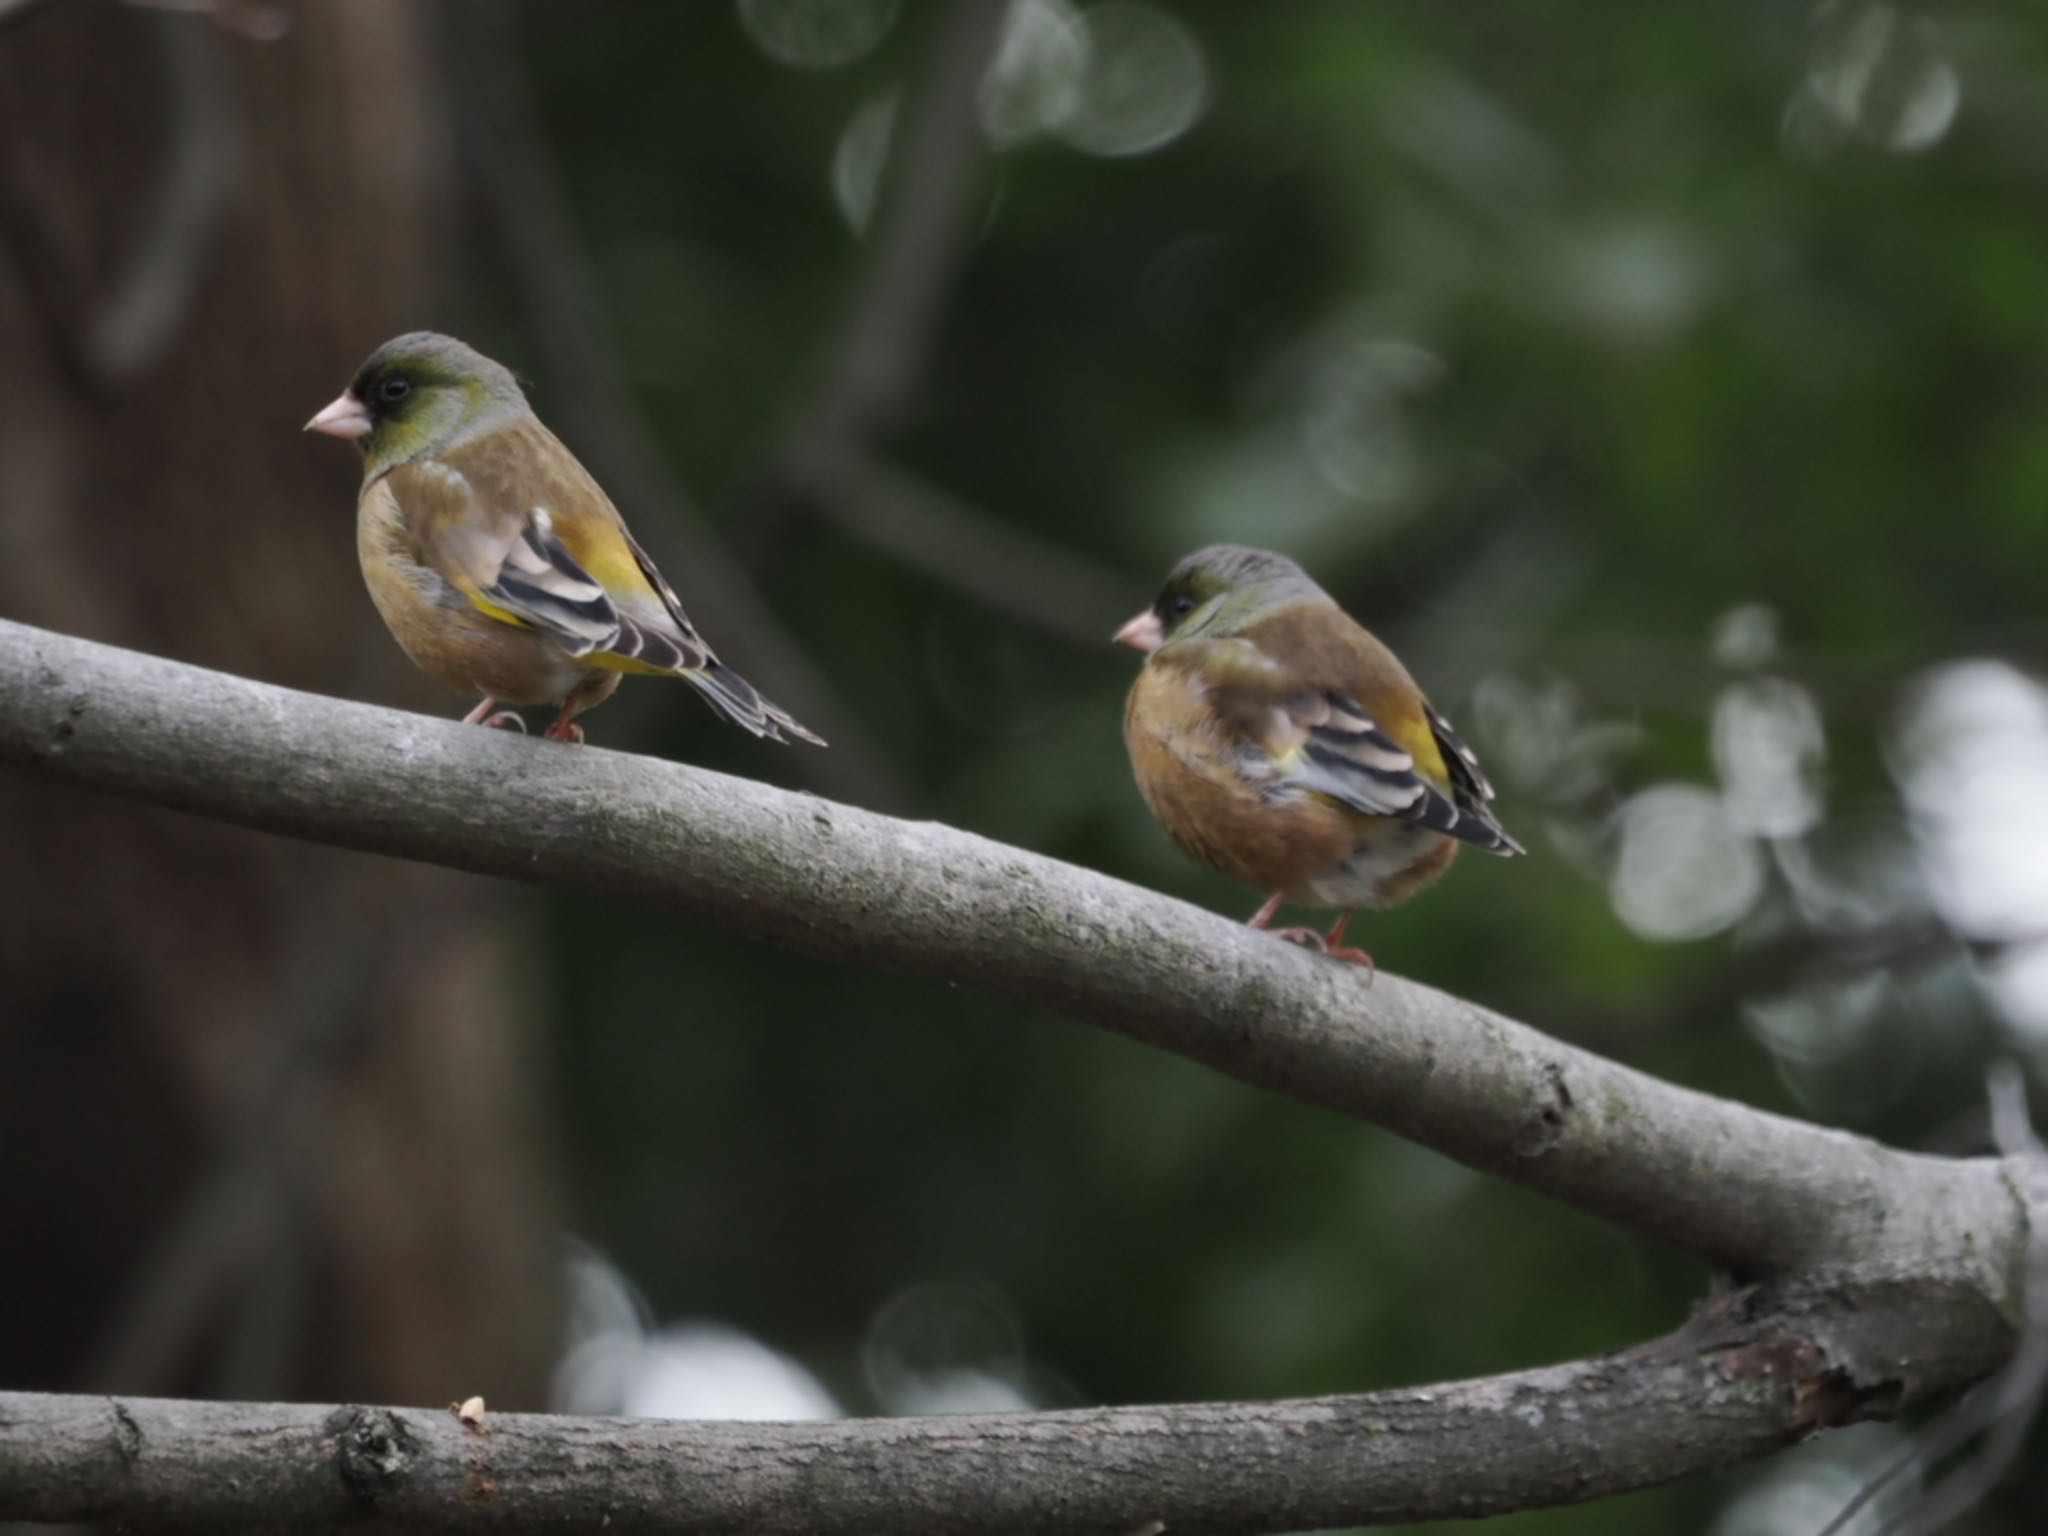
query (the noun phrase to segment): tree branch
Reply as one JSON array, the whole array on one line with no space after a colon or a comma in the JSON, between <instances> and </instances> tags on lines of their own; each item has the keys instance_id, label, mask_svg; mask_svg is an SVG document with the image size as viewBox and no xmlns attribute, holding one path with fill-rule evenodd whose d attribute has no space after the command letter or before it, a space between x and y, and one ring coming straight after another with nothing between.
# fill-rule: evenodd
<instances>
[{"instance_id":1,"label":"tree branch","mask_svg":"<svg viewBox=\"0 0 2048 1536\"><path fill-rule=\"evenodd\" d=\"M165 153L132 229L119 232L129 247L118 256L115 280L101 294L87 274L93 262L58 237L48 198L38 184L43 169L17 145L8 166L0 167L0 251L29 295L54 368L72 387L92 396L114 396L135 383L158 364L188 318L244 168L243 126L217 41L177 18L152 16L146 24L162 76L166 112L161 134ZM169 0L128 0L136 8L164 8ZM0 8L0 25L21 12Z\"/></svg>"},{"instance_id":2,"label":"tree branch","mask_svg":"<svg viewBox=\"0 0 2048 1536\"><path fill-rule=\"evenodd\" d=\"M811 394L794 416L779 451L741 500L755 547L770 544L797 514L813 515L910 568L1042 630L1094 646L1128 611L1128 584L1097 561L1045 541L885 463L874 449L907 415L974 225L972 203L985 147L978 114L981 85L1001 45L1008 7L992 0L957 0L938 22L932 56L899 118L864 277L852 297L840 336Z\"/></svg>"},{"instance_id":3,"label":"tree branch","mask_svg":"<svg viewBox=\"0 0 2048 1536\"><path fill-rule=\"evenodd\" d=\"M475 1431L447 1412L0 1393L0 1518L118 1521L124 1529L316 1530L377 1518L378 1530L511 1533L603 1528L608 1532L940 1536L962 1533L1250 1533L1481 1515L1602 1498L1777 1450L1817 1430L1889 1410L1901 1393L1897 1361L1930 1350L1956 1356L1957 1334L1929 1335L1927 1298L1884 1287L1801 1299L1748 1295L1742 1318L1707 1336L1565 1365L1430 1388L1255 1404L1200 1404L817 1423L707 1423L493 1414ZM2000 1334L1995 1319L1979 1315L1980 1350Z\"/></svg>"},{"instance_id":4,"label":"tree branch","mask_svg":"<svg viewBox=\"0 0 2048 1536\"><path fill-rule=\"evenodd\" d=\"M871 261L827 370L785 450L785 474L800 481L813 478L846 451L894 426L909 401L973 224L968 206L984 150L977 116L980 87L997 52L1009 8L992 0L958 0L941 21L929 69L902 115L895 150L890 154Z\"/></svg>"},{"instance_id":5,"label":"tree branch","mask_svg":"<svg viewBox=\"0 0 2048 1536\"><path fill-rule=\"evenodd\" d=\"M0 0L0 29L26 19L34 12L44 9L50 0Z\"/></svg>"},{"instance_id":6,"label":"tree branch","mask_svg":"<svg viewBox=\"0 0 2048 1536\"><path fill-rule=\"evenodd\" d=\"M562 1480L622 1458L649 1460L663 1509L697 1511L618 1529L1127 1529L1157 1518L1176 1530L1258 1530L1496 1510L1617 1491L1769 1449L1809 1429L1968 1384L2005 1362L2024 1317L2031 1197L2018 1161L1916 1156L1656 1081L1458 999L1384 973L1375 979L1125 882L931 823L907 822L680 765L549 743L287 690L0 621L0 766L292 836L643 901L814 955L974 984L1068 1013L1309 1103L1363 1119L1773 1286L1769 1295L1713 1311L1663 1348L1449 1389L1302 1403L823 1426L666 1428L509 1419L474 1444L414 1415L394 1419L398 1463L433 1469L391 1512L437 1529L471 1472L559 1513ZM102 1403L0 1398L0 1516L14 1512L64 1464L51 1434L106 1472L132 1438L231 1457L278 1458L315 1512L334 1509L332 1466L321 1411L129 1405L130 1430ZM152 1483L131 1467L105 1487L200 1499L180 1519L253 1522L253 1481ZM776 1525L728 1480L745 1475L804 1509ZM257 1423L275 1431L246 1440L207 1438ZM528 1467L511 1452L547 1439Z\"/></svg>"},{"instance_id":7,"label":"tree branch","mask_svg":"<svg viewBox=\"0 0 2048 1536\"><path fill-rule=\"evenodd\" d=\"M813 498L813 509L843 533L972 598L978 604L1061 639L1097 650L1138 599L1131 583L1093 559L1035 537L944 490L866 453L849 452L832 489Z\"/></svg>"},{"instance_id":8,"label":"tree branch","mask_svg":"<svg viewBox=\"0 0 2048 1536\"><path fill-rule=\"evenodd\" d=\"M1461 1000L1382 972L1374 979L1155 892L930 822L909 822L685 766L591 748L579 751L430 718L305 694L0 621L0 764L311 840L639 900L816 956L919 973L1009 993L1206 1063L1239 1079L1389 1128L1479 1169L1550 1194L1749 1277L1885 1260L1913 1273L1924 1256L1975 1249L1982 1270L2017 1268L2012 1196L2000 1164L1908 1154L1650 1079ZM1987 1294L2002 1294L2007 1280L1979 1274Z\"/></svg>"}]
</instances>

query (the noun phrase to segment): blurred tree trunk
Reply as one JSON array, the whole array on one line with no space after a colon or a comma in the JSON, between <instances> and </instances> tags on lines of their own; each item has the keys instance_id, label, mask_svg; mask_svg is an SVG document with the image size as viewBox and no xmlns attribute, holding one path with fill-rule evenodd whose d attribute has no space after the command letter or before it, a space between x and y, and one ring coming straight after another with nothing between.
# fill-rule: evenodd
<instances>
[{"instance_id":1,"label":"blurred tree trunk","mask_svg":"<svg viewBox=\"0 0 2048 1536\"><path fill-rule=\"evenodd\" d=\"M502 890L440 872L339 856L13 780L0 793L0 1164L0 1241L11 1256L0 1317L0 1369L11 1386L441 1401L479 1390L503 1406L540 1403L554 1331L554 1180ZM405 0L221 11L288 16L288 34L262 42L206 17L92 0L53 0L0 25L0 614L315 690L428 701L374 620L353 562L351 456L298 430L377 340L421 323L454 264L447 122L423 9Z\"/></svg>"}]
</instances>

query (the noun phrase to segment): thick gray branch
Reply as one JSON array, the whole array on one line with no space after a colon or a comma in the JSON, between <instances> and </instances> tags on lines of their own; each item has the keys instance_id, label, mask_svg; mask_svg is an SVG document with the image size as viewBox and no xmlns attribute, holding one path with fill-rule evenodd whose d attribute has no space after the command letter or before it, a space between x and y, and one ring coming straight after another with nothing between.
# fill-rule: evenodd
<instances>
[{"instance_id":1,"label":"thick gray branch","mask_svg":"<svg viewBox=\"0 0 2048 1536\"><path fill-rule=\"evenodd\" d=\"M907 822L701 770L307 695L0 621L0 766L295 836L645 901L822 957L880 965L1003 991L1186 1054L1245 1080L1363 1119L1771 1283L1707 1312L1674 1340L1626 1355L1426 1391L1311 1401L818 1425L687 1425L504 1418L477 1434L437 1414L0 1395L0 1518L113 1519L137 1526L305 1530L374 1512L402 1530L589 1528L595 1512L620 1531L1132 1531L1245 1532L1475 1514L1597 1497L1765 1452L1811 1431L1976 1381L2008 1359L2025 1304L2029 1201L2018 1163L1918 1157L1659 1083L1429 988L1344 967L1126 883L931 823Z\"/></svg>"},{"instance_id":2,"label":"thick gray branch","mask_svg":"<svg viewBox=\"0 0 2048 1536\"><path fill-rule=\"evenodd\" d=\"M1476 1168L1522 1183L1753 1278L1789 1273L1946 1274L2017 1315L2023 1208L2001 1163L1916 1156L1666 1084L1552 1039L1467 1002L1381 972L1376 979L1125 882L930 822L909 822L673 763L534 740L292 691L0 621L0 765L289 835L651 903L818 957L905 970L1006 992L1193 1058L1247 1081L1384 1126Z\"/></svg>"},{"instance_id":3,"label":"thick gray branch","mask_svg":"<svg viewBox=\"0 0 2048 1536\"><path fill-rule=\"evenodd\" d=\"M1883 1411L1914 1388L1897 1367L1911 1356L1984 1366L2002 1348L2003 1327L1978 1298L1884 1286L1857 1292L1739 1297L1716 1318L1656 1347L1574 1364L1427 1389L1259 1404L1196 1404L1030 1414L792 1424L689 1423L492 1415L476 1430L442 1412L0 1394L0 1518L117 1520L124 1529L313 1531L364 1522L392 1531L694 1533L937 1536L1019 1533L1251 1533L1486 1514L1595 1499L1773 1451L1817 1429Z\"/></svg>"}]
</instances>

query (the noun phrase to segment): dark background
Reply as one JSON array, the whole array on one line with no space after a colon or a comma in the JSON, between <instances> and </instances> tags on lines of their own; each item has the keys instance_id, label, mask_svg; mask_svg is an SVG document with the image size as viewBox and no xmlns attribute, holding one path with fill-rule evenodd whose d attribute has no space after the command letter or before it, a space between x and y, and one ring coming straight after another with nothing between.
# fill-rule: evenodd
<instances>
[{"instance_id":1,"label":"dark background","mask_svg":"<svg viewBox=\"0 0 2048 1536\"><path fill-rule=\"evenodd\" d=\"M416 325L454 331L521 372L537 408L599 474L726 657L835 742L828 754L754 744L677 688L637 681L588 722L592 738L980 831L1243 915L1259 900L1175 856L1130 787L1117 723L1136 659L1105 640L1185 549L1220 538L1286 549L1398 649L1486 761L1527 860L1466 859L1423 900L1354 929L1384 964L1685 1084L1917 1147L1980 1149L1987 1063L2037 1064L2048 1038L2048 717L2041 575L2047 564L2048 18L2017 6L1031 2L998 31L971 8L875 0L214 4L193 15L105 0L0 7L0 614L298 686L458 714L397 656L354 572L349 457L297 430L380 339ZM17 781L0 788L0 1380L10 1386L714 1413L879 1412L1330 1392L1493 1372L1622 1345L1677 1324L1708 1283L1698 1266L1385 1136L998 998L798 961L661 915L300 847ZM1870 1428L1762 1467L1602 1506L1501 1520L1502 1532L1808 1533L1898 1436ZM2028 1531L2048 1482L2026 1471L1965 1528Z\"/></svg>"}]
</instances>

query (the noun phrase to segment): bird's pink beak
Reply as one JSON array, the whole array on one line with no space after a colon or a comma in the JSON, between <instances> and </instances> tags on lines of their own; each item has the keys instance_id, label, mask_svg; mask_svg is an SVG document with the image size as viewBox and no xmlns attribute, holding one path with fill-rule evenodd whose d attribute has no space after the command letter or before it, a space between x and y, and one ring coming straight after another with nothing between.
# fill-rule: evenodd
<instances>
[{"instance_id":1,"label":"bird's pink beak","mask_svg":"<svg viewBox=\"0 0 2048 1536\"><path fill-rule=\"evenodd\" d=\"M1164 640L1162 621L1154 610L1147 609L1135 616L1121 627L1112 637L1113 641L1147 653L1158 651Z\"/></svg>"},{"instance_id":2,"label":"bird's pink beak","mask_svg":"<svg viewBox=\"0 0 2048 1536\"><path fill-rule=\"evenodd\" d=\"M344 392L310 419L303 429L342 439L352 439L364 436L372 430L373 424L366 406L351 392Z\"/></svg>"}]
</instances>

